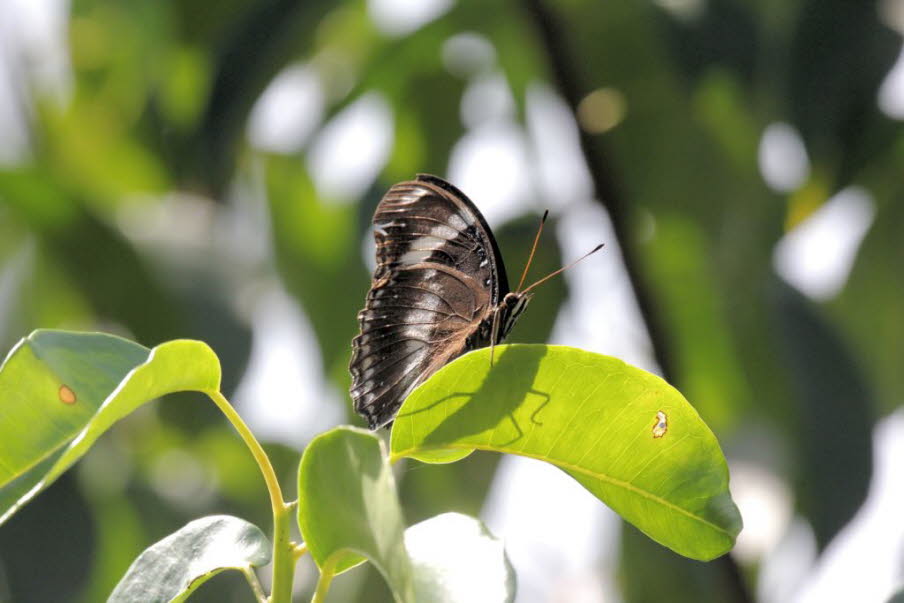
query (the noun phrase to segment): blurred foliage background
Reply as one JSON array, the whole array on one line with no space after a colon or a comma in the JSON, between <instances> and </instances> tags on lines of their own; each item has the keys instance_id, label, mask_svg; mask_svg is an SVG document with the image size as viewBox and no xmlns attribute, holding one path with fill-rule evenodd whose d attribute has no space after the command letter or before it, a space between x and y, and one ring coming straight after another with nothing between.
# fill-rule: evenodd
<instances>
[{"instance_id":1,"label":"blurred foliage background","mask_svg":"<svg viewBox=\"0 0 904 603\"><path fill-rule=\"evenodd\" d=\"M209 341L224 362L224 391L257 428L289 485L305 441L338 422L362 423L349 411L347 363L373 260L368 221L383 190L422 171L449 177L487 211L514 279L527 253L539 212L552 207L553 223L533 274L549 271L602 239L618 279L595 278L589 268L545 285L513 335L514 341L555 341L619 355L631 337L638 356L625 359L657 368L695 404L726 449L748 531L731 561L702 564L682 560L626 527L606 555L616 564L583 559L592 587L525 584L520 601L601 601L789 601L864 502L873 474L873 427L904 401L904 245L899 231L904 224L904 65L897 65L904 25L904 2L839 0L477 1L113 0L1 1L0 12L0 350L38 327L106 330L125 334L148 346L181 336ZM189 395L163 400L121 423L80 465L0 529L0 601L101 601L141 549L203 513L234 513L269 529L267 499L251 458L211 404ZM479 515L499 459L477 455L455 466L404 468L398 477L410 523L450 509ZM388 597L378 578L362 568L337 581L332 600L378 601ZM197 600L249 601L246 588L222 575L199 592ZM898 569L881 588L904 582L904 530L890 527ZM786 540L802 529L813 550L795 565ZM301 563L298 600L310 596L312 571ZM611 283L637 296L613 305ZM775 583L776 563L801 568Z\"/></svg>"}]
</instances>

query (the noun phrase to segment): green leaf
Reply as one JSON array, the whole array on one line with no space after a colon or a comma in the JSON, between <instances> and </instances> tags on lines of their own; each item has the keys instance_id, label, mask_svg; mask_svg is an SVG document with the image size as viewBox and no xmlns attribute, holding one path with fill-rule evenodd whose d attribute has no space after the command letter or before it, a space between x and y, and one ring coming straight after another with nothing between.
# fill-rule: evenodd
<instances>
[{"instance_id":1,"label":"green leaf","mask_svg":"<svg viewBox=\"0 0 904 603\"><path fill-rule=\"evenodd\" d=\"M434 517L405 530L393 476L381 441L371 432L343 425L315 438L304 451L299 471L298 523L305 542L316 564L326 572L341 573L368 558L385 578L397 602L434 601L440 603L514 600L515 578L501 543L477 520L461 514L450 513Z\"/></svg>"},{"instance_id":2,"label":"green leaf","mask_svg":"<svg viewBox=\"0 0 904 603\"><path fill-rule=\"evenodd\" d=\"M415 601L411 565L404 544L404 521L397 497L394 479L380 440L368 431L350 427L340 427L315 437L304 451L299 470L298 523L306 545L318 566L340 573L362 562L361 556L367 557L382 573L398 601Z\"/></svg>"},{"instance_id":3,"label":"green leaf","mask_svg":"<svg viewBox=\"0 0 904 603\"><path fill-rule=\"evenodd\" d=\"M512 345L495 347L495 364L490 368L490 349L476 350L447 365L412 393L400 409L391 434L392 458L408 456L429 462L447 462L461 458L476 449L513 453L550 462L562 468L597 497L654 540L689 558L710 560L730 550L743 523L728 490L728 468L715 437L688 402L662 379L614 358L562 346Z\"/></svg>"},{"instance_id":4,"label":"green leaf","mask_svg":"<svg viewBox=\"0 0 904 603\"><path fill-rule=\"evenodd\" d=\"M218 515L205 517L191 522L148 548L136 559L108 599L108 603L160 603L183 601L202 584L223 570L232 569L250 572L252 567L266 565L271 559L271 545L264 533L254 525L236 517Z\"/></svg>"},{"instance_id":5,"label":"green leaf","mask_svg":"<svg viewBox=\"0 0 904 603\"><path fill-rule=\"evenodd\" d=\"M429 519L408 528L405 533L405 543L412 561L414 573L414 586L418 601L430 601L437 603L509 602L514 600L516 585L514 572L504 550L503 543L491 534L480 520L457 513L446 513Z\"/></svg>"},{"instance_id":6,"label":"green leaf","mask_svg":"<svg viewBox=\"0 0 904 603\"><path fill-rule=\"evenodd\" d=\"M211 349L202 342L183 340L167 342L151 350L121 338L105 334L39 330L17 343L0 368L0 524L79 459L96 440L116 422L146 402L172 392L190 390L217 390L220 382L219 362Z\"/></svg>"}]
</instances>

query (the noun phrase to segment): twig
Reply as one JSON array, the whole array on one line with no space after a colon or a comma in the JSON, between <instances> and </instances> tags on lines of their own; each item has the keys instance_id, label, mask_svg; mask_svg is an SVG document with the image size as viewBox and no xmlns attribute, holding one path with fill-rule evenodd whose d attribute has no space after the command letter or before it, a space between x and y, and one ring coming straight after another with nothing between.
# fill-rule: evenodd
<instances>
[{"instance_id":1,"label":"twig","mask_svg":"<svg viewBox=\"0 0 904 603\"><path fill-rule=\"evenodd\" d=\"M273 516L272 561L272 577L271 594L268 600L272 603L290 603L294 577L295 559L290 541L290 526L295 503L285 503L278 479L269 458L261 445L238 413L218 389L203 390L231 423L245 443L261 471L269 494Z\"/></svg>"}]
</instances>

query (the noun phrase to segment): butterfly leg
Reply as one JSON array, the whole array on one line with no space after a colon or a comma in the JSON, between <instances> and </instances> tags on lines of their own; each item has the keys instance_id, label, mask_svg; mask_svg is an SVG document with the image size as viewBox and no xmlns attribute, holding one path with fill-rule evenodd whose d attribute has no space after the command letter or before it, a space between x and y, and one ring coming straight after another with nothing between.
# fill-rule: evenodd
<instances>
[{"instance_id":1,"label":"butterfly leg","mask_svg":"<svg viewBox=\"0 0 904 603\"><path fill-rule=\"evenodd\" d=\"M490 338L490 366L492 367L494 363L494 349L499 337L499 316L500 312L498 308L493 313L493 317Z\"/></svg>"}]
</instances>

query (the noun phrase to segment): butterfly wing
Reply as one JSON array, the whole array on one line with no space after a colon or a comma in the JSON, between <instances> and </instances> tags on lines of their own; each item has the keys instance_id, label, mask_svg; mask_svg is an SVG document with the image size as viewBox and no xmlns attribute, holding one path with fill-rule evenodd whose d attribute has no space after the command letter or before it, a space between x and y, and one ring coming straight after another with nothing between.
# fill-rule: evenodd
<instances>
[{"instance_id":1,"label":"butterfly wing","mask_svg":"<svg viewBox=\"0 0 904 603\"><path fill-rule=\"evenodd\" d=\"M416 181L403 182L392 187L379 203L373 219L377 251L377 266L364 309L358 315L360 333L354 340L350 370L353 379L350 391L357 411L375 428L390 422L405 397L421 382L453 358L466 351L469 339L508 291L508 283L497 245L485 220L470 200L453 186L436 177L419 175Z\"/></svg>"}]
</instances>

